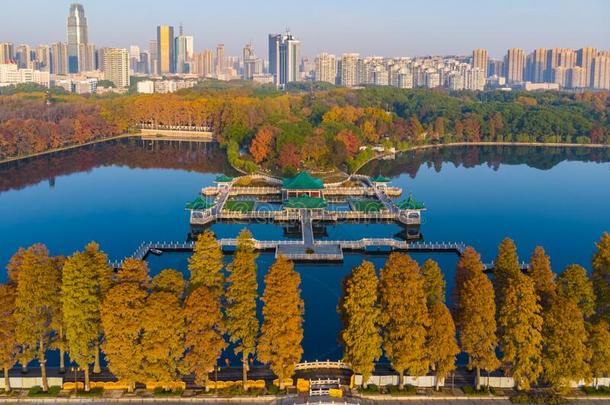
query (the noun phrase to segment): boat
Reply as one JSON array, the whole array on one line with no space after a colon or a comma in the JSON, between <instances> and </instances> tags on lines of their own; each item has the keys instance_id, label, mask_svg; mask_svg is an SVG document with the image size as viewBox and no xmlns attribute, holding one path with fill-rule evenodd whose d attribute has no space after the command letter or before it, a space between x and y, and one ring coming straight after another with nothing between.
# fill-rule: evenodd
<instances>
[{"instance_id":1,"label":"boat","mask_svg":"<svg viewBox=\"0 0 610 405\"><path fill-rule=\"evenodd\" d=\"M161 250L153 248L154 249L150 249L150 252L153 253L153 254L158 256L162 254L163 252Z\"/></svg>"}]
</instances>

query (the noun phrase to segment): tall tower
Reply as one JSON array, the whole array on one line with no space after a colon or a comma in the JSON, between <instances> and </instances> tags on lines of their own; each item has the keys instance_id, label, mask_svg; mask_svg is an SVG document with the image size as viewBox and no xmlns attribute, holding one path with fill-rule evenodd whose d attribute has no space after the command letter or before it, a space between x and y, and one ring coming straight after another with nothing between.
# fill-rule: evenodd
<instances>
[{"instance_id":1,"label":"tall tower","mask_svg":"<svg viewBox=\"0 0 610 405\"><path fill-rule=\"evenodd\" d=\"M268 38L268 54L269 58L268 73L272 75L274 79L274 82L277 86L279 83L279 73L280 57L280 45L282 42L282 34L269 34Z\"/></svg>"},{"instance_id":2,"label":"tall tower","mask_svg":"<svg viewBox=\"0 0 610 405\"><path fill-rule=\"evenodd\" d=\"M584 82L584 87L592 87L592 72L593 60L597 54L597 49L590 47L586 47L578 50L577 53L577 65L583 68L583 75L582 82Z\"/></svg>"},{"instance_id":3,"label":"tall tower","mask_svg":"<svg viewBox=\"0 0 610 405\"><path fill-rule=\"evenodd\" d=\"M105 50L103 63L104 65L104 78L114 83L117 87L122 88L129 87L130 83L129 64L129 53L127 49L117 48L110 48Z\"/></svg>"},{"instance_id":4,"label":"tall tower","mask_svg":"<svg viewBox=\"0 0 610 405\"><path fill-rule=\"evenodd\" d=\"M193 60L193 36L185 36L183 33L183 28L180 24L179 35L175 38L175 43L176 73L190 73L190 65Z\"/></svg>"},{"instance_id":5,"label":"tall tower","mask_svg":"<svg viewBox=\"0 0 610 405\"><path fill-rule=\"evenodd\" d=\"M224 45L225 44L218 44L216 48L216 64L215 68L216 72L216 75L219 76L224 73L225 67Z\"/></svg>"},{"instance_id":6,"label":"tall tower","mask_svg":"<svg viewBox=\"0 0 610 405\"><path fill-rule=\"evenodd\" d=\"M280 61L279 84L283 86L290 82L298 81L300 79L299 75L300 57L300 42L291 34L287 32L280 46Z\"/></svg>"},{"instance_id":7,"label":"tall tower","mask_svg":"<svg viewBox=\"0 0 610 405\"><path fill-rule=\"evenodd\" d=\"M507 84L523 82L525 66L525 61L526 57L523 49L517 48L512 48L508 50L505 64Z\"/></svg>"},{"instance_id":8,"label":"tall tower","mask_svg":"<svg viewBox=\"0 0 610 405\"><path fill-rule=\"evenodd\" d=\"M484 77L487 78L488 76L488 63L489 59L487 50L481 48L473 50L472 63L472 68L477 68L484 73Z\"/></svg>"},{"instance_id":9,"label":"tall tower","mask_svg":"<svg viewBox=\"0 0 610 405\"><path fill-rule=\"evenodd\" d=\"M175 72L175 60L174 37L174 30L173 26L164 26L157 26L157 74L161 75Z\"/></svg>"},{"instance_id":10,"label":"tall tower","mask_svg":"<svg viewBox=\"0 0 610 405\"><path fill-rule=\"evenodd\" d=\"M347 53L342 55L341 64L341 86L352 87L359 85L358 65L359 63L359 53Z\"/></svg>"},{"instance_id":11,"label":"tall tower","mask_svg":"<svg viewBox=\"0 0 610 405\"><path fill-rule=\"evenodd\" d=\"M69 15L67 21L67 36L68 58L68 67L69 73L75 73L79 72L79 48L80 44L88 44L88 34L87 23L85 15L84 8L81 4L75 3L70 5Z\"/></svg>"},{"instance_id":12,"label":"tall tower","mask_svg":"<svg viewBox=\"0 0 610 405\"><path fill-rule=\"evenodd\" d=\"M315 59L315 81L326 82L334 84L336 83L337 71L336 56L326 53L322 53L317 55Z\"/></svg>"}]
</instances>

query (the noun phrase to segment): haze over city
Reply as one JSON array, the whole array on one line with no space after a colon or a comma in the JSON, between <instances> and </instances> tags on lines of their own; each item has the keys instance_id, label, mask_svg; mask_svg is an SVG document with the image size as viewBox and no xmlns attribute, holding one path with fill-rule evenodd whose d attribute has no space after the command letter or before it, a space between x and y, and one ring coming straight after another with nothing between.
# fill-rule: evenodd
<instances>
[{"instance_id":1,"label":"haze over city","mask_svg":"<svg viewBox=\"0 0 610 405\"><path fill-rule=\"evenodd\" d=\"M564 0L518 1L494 1L491 8L488 1L461 2L445 0L432 2L352 1L343 0L330 3L319 0L289 3L272 0L261 2L238 0L231 2L202 2L191 0L168 2L138 0L122 1L117 0L97 1L81 1L86 10L90 29L90 41L101 46L127 47L131 44L146 46L156 35L156 25L168 24L177 27L182 23L187 34L195 38L195 50L214 47L217 43L224 43L228 54L239 54L245 43L251 41L258 53L264 53L267 47L267 33L281 32L288 28L303 42L302 55L312 57L321 52L358 52L364 55L405 56L440 54L468 54L476 47L487 48L491 57L500 57L511 47L530 49L538 47L575 47L590 46L606 49L610 48L610 2L600 0L568 1ZM71 0L48 1L24 0L3 4L4 19L0 27L0 37L5 41L34 44L65 41L65 17Z\"/></svg>"}]
</instances>

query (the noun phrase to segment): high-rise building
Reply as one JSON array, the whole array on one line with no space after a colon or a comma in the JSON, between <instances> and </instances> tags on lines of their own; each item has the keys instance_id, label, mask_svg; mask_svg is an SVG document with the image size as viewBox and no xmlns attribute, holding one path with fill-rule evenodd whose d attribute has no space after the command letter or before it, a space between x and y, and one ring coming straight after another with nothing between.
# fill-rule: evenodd
<instances>
[{"instance_id":1,"label":"high-rise building","mask_svg":"<svg viewBox=\"0 0 610 405\"><path fill-rule=\"evenodd\" d=\"M116 87L121 88L129 87L130 83L129 62L129 53L127 49L117 48L107 48L104 53L104 78L114 83Z\"/></svg>"},{"instance_id":2,"label":"high-rise building","mask_svg":"<svg viewBox=\"0 0 610 405\"><path fill-rule=\"evenodd\" d=\"M299 68L301 59L300 56L300 41L294 37L290 32L283 34L269 34L269 64L268 73L274 76L274 83L278 86L284 86L290 82L296 81L300 79Z\"/></svg>"},{"instance_id":3,"label":"high-rise building","mask_svg":"<svg viewBox=\"0 0 610 405\"><path fill-rule=\"evenodd\" d=\"M593 59L592 66L592 78L591 83L593 88L598 89L610 90L610 52L599 52Z\"/></svg>"},{"instance_id":4,"label":"high-rise building","mask_svg":"<svg viewBox=\"0 0 610 405\"><path fill-rule=\"evenodd\" d=\"M315 81L326 82L334 84L336 83L337 73L337 65L335 56L327 53L322 53L317 55L315 59Z\"/></svg>"},{"instance_id":5,"label":"high-rise building","mask_svg":"<svg viewBox=\"0 0 610 405\"><path fill-rule=\"evenodd\" d=\"M87 23L85 15L84 8L81 4L75 3L70 5L69 15L67 21L67 37L68 55L69 73L77 73L79 70L79 44L88 44L88 38Z\"/></svg>"},{"instance_id":6,"label":"high-rise building","mask_svg":"<svg viewBox=\"0 0 610 405\"><path fill-rule=\"evenodd\" d=\"M216 52L215 69L216 76L218 76L222 75L225 69L225 67L224 44L218 44L216 48Z\"/></svg>"},{"instance_id":7,"label":"high-rise building","mask_svg":"<svg viewBox=\"0 0 610 405\"><path fill-rule=\"evenodd\" d=\"M14 47L13 43L6 42L4 43L0 43L0 64L6 64L10 63L15 60L14 59Z\"/></svg>"},{"instance_id":8,"label":"high-rise building","mask_svg":"<svg viewBox=\"0 0 610 405\"><path fill-rule=\"evenodd\" d=\"M504 61L499 59L491 59L489 60L488 69L488 77L490 76L505 77Z\"/></svg>"},{"instance_id":9,"label":"high-rise building","mask_svg":"<svg viewBox=\"0 0 610 405\"><path fill-rule=\"evenodd\" d=\"M31 69L32 67L31 50L29 45L24 44L17 46L15 53L15 58L19 69Z\"/></svg>"},{"instance_id":10,"label":"high-rise building","mask_svg":"<svg viewBox=\"0 0 610 405\"><path fill-rule=\"evenodd\" d=\"M96 55L96 48L94 44L79 44L79 71L83 72L97 70Z\"/></svg>"},{"instance_id":11,"label":"high-rise building","mask_svg":"<svg viewBox=\"0 0 610 405\"><path fill-rule=\"evenodd\" d=\"M358 79L359 75L358 73L359 55L358 53L347 53L342 55L341 62L341 85L348 87L352 87L356 86L360 84Z\"/></svg>"},{"instance_id":12,"label":"high-rise building","mask_svg":"<svg viewBox=\"0 0 610 405\"><path fill-rule=\"evenodd\" d=\"M202 52L194 55L194 59L193 72L194 73L201 77L212 77L214 73L213 70L213 51L207 49Z\"/></svg>"},{"instance_id":13,"label":"high-rise building","mask_svg":"<svg viewBox=\"0 0 610 405\"><path fill-rule=\"evenodd\" d=\"M484 75L486 78L488 75L488 65L489 61L487 49L478 48L473 51L472 60L472 68L478 68Z\"/></svg>"},{"instance_id":14,"label":"high-rise building","mask_svg":"<svg viewBox=\"0 0 610 405\"><path fill-rule=\"evenodd\" d=\"M40 45L36 47L35 54L35 69L42 71L50 72L51 58L51 51L49 45Z\"/></svg>"},{"instance_id":15,"label":"high-rise building","mask_svg":"<svg viewBox=\"0 0 610 405\"><path fill-rule=\"evenodd\" d=\"M282 34L269 34L268 39L268 56L269 62L268 69L268 73L274 77L274 82L277 84L280 61L279 62L280 54L280 45L282 41Z\"/></svg>"},{"instance_id":16,"label":"high-rise building","mask_svg":"<svg viewBox=\"0 0 610 405\"><path fill-rule=\"evenodd\" d=\"M262 73L262 60L256 57L252 43L248 43L243 49L242 53L243 65L243 70L242 75L245 80L252 80L254 76Z\"/></svg>"},{"instance_id":17,"label":"high-rise building","mask_svg":"<svg viewBox=\"0 0 610 405\"><path fill-rule=\"evenodd\" d=\"M585 47L577 50L577 65L583 68L583 78L580 80L586 85L583 87L592 87L592 66L594 57L597 55L597 49L592 47Z\"/></svg>"},{"instance_id":18,"label":"high-rise building","mask_svg":"<svg viewBox=\"0 0 610 405\"><path fill-rule=\"evenodd\" d=\"M547 48L538 48L533 51L528 58L528 72L527 79L532 82L537 83L542 83L545 81L545 77L547 61Z\"/></svg>"},{"instance_id":19,"label":"high-rise building","mask_svg":"<svg viewBox=\"0 0 610 405\"><path fill-rule=\"evenodd\" d=\"M155 40L150 40L149 43L149 66L150 70L149 73L153 75L158 75L158 48L157 41Z\"/></svg>"},{"instance_id":20,"label":"high-rise building","mask_svg":"<svg viewBox=\"0 0 610 405\"><path fill-rule=\"evenodd\" d=\"M523 49L517 48L510 48L507 53L505 63L506 75L506 79L509 84L514 83L519 83L524 81L525 59L525 54Z\"/></svg>"},{"instance_id":21,"label":"high-rise building","mask_svg":"<svg viewBox=\"0 0 610 405\"><path fill-rule=\"evenodd\" d=\"M157 73L161 75L175 72L175 68L174 29L172 26L157 26Z\"/></svg>"},{"instance_id":22,"label":"high-rise building","mask_svg":"<svg viewBox=\"0 0 610 405\"><path fill-rule=\"evenodd\" d=\"M193 59L193 37L184 35L182 24L179 31L179 36L176 37L175 42L176 73L190 73L190 65Z\"/></svg>"},{"instance_id":23,"label":"high-rise building","mask_svg":"<svg viewBox=\"0 0 610 405\"><path fill-rule=\"evenodd\" d=\"M64 75L69 72L68 67L68 49L67 44L62 42L58 42L51 45L51 60L50 73L57 75Z\"/></svg>"}]
</instances>

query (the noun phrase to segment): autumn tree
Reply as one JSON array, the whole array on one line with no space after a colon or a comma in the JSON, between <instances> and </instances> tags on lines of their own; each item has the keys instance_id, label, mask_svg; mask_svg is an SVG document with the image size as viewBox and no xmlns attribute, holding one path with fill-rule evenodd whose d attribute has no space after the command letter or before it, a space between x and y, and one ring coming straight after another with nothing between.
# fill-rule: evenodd
<instances>
[{"instance_id":1,"label":"autumn tree","mask_svg":"<svg viewBox=\"0 0 610 405\"><path fill-rule=\"evenodd\" d=\"M593 378L595 379L606 376L610 376L610 332L608 323L604 320L601 320L591 326L589 335L588 346L591 353L590 366Z\"/></svg>"},{"instance_id":2,"label":"autumn tree","mask_svg":"<svg viewBox=\"0 0 610 405\"><path fill-rule=\"evenodd\" d=\"M280 389L284 389L284 380L292 376L295 364L300 361L303 351L301 344L303 337L303 323L304 305L301 295L300 285L301 279L299 274L294 269L293 263L285 258L280 256L273 264L265 277L265 290L262 298L263 306L263 323L261 329L261 334L258 344L258 357L261 362L269 364L271 369L279 379Z\"/></svg>"},{"instance_id":3,"label":"autumn tree","mask_svg":"<svg viewBox=\"0 0 610 405\"><path fill-rule=\"evenodd\" d=\"M65 360L67 348L67 343L65 333L65 326L63 312L63 301L59 295L53 300L54 306L51 308L52 312L52 323L51 327L55 332L54 336L50 343L50 348L59 350L59 366L60 372L65 372ZM52 258L53 264L55 268L54 274L56 278L54 285L62 286L63 268L66 258L63 256L57 256Z\"/></svg>"},{"instance_id":4,"label":"autumn tree","mask_svg":"<svg viewBox=\"0 0 610 405\"><path fill-rule=\"evenodd\" d=\"M101 314L101 320L105 335L105 339L102 345L108 367L112 374L127 385L129 393L134 391L136 381L144 381L145 375L143 367L144 357L141 343L143 331L142 326L142 316L147 296L147 290L149 283L148 268L146 262L134 259L126 259L117 275L117 283L108 291L102 305Z\"/></svg>"},{"instance_id":5,"label":"autumn tree","mask_svg":"<svg viewBox=\"0 0 610 405\"><path fill-rule=\"evenodd\" d=\"M278 162L281 169L286 170L290 168L296 169L300 166L301 160L301 153L295 144L291 142L287 142L280 149Z\"/></svg>"},{"instance_id":6,"label":"autumn tree","mask_svg":"<svg viewBox=\"0 0 610 405\"><path fill-rule=\"evenodd\" d=\"M99 250L99 245L91 241L85 248L84 252L77 252L67 259L63 267L62 294L62 307L66 332L66 338L71 358L84 369L85 377L85 391L89 391L89 366L94 363L94 372L99 372L99 341L101 333L101 308L104 297L109 287L112 274L112 270L109 266L107 256Z\"/></svg>"},{"instance_id":7,"label":"autumn tree","mask_svg":"<svg viewBox=\"0 0 610 405\"><path fill-rule=\"evenodd\" d=\"M184 312L179 299L173 292L155 291L148 296L142 311L141 323L143 330L141 341L141 346L143 361L143 369L147 379L167 384L174 381L178 377L179 366L183 357L184 349L185 321Z\"/></svg>"},{"instance_id":8,"label":"autumn tree","mask_svg":"<svg viewBox=\"0 0 610 405\"><path fill-rule=\"evenodd\" d=\"M207 286L200 286L191 291L185 302L184 315L186 322L184 346L186 352L183 363L183 374L194 373L196 384L207 388L208 376L216 364L227 344L224 338L226 331L226 324L221 309L220 297Z\"/></svg>"},{"instance_id":9,"label":"autumn tree","mask_svg":"<svg viewBox=\"0 0 610 405\"><path fill-rule=\"evenodd\" d=\"M343 284L343 293L338 307L344 326L341 332L341 338L344 348L343 360L350 365L354 372L362 375L364 388L368 387L367 382L374 369L374 363L382 356L381 347L382 341L379 324L380 320L380 312L378 294L378 281L373 263L364 260L360 265L354 268Z\"/></svg>"},{"instance_id":10,"label":"autumn tree","mask_svg":"<svg viewBox=\"0 0 610 405\"><path fill-rule=\"evenodd\" d=\"M442 300L433 303L429 311L430 321L430 326L428 330L428 337L427 344L430 363L433 367L436 379L436 390L439 389L440 382L446 378L449 373L455 369L455 360L460 351L456 339L456 330L454 322L450 312Z\"/></svg>"},{"instance_id":11,"label":"autumn tree","mask_svg":"<svg viewBox=\"0 0 610 405\"><path fill-rule=\"evenodd\" d=\"M541 246L537 246L534 251L529 264L529 274L534 282L536 292L540 298L540 303L544 310L548 309L551 300L556 294L555 276L551 269L550 260Z\"/></svg>"},{"instance_id":12,"label":"autumn tree","mask_svg":"<svg viewBox=\"0 0 610 405\"><path fill-rule=\"evenodd\" d=\"M46 352L49 346L50 339L54 332L51 327L53 318L53 308L57 307L56 301L60 295L60 287L57 283L56 269L45 245L35 244L24 251L16 269L17 283L15 305L16 337L20 347L21 364L25 368L32 355L36 355L40 364L43 391L48 391L48 383L46 369Z\"/></svg>"},{"instance_id":13,"label":"autumn tree","mask_svg":"<svg viewBox=\"0 0 610 405\"><path fill-rule=\"evenodd\" d=\"M502 361L509 374L513 377L518 389L529 389L531 385L536 382L542 371L541 353L542 347L542 331L543 319L541 313L542 309L538 301L533 280L519 271L516 276L511 276L506 286L503 304L499 309L498 322L503 333L500 336L500 348L503 354Z\"/></svg>"},{"instance_id":14,"label":"autumn tree","mask_svg":"<svg viewBox=\"0 0 610 405\"><path fill-rule=\"evenodd\" d=\"M404 371L414 376L423 375L428 371L428 358L426 348L426 329L430 323L426 304L427 298L424 289L424 279L421 275L418 264L407 255L396 253L391 253L380 273L380 297L383 331L383 349L392 366L399 374L399 390L404 388Z\"/></svg>"},{"instance_id":15,"label":"autumn tree","mask_svg":"<svg viewBox=\"0 0 610 405\"><path fill-rule=\"evenodd\" d=\"M161 271L158 275L153 278L152 283L152 290L158 292L166 292L175 295L178 299L182 299L184 292L186 284L182 273L176 270L172 269L166 269Z\"/></svg>"},{"instance_id":16,"label":"autumn tree","mask_svg":"<svg viewBox=\"0 0 610 405\"><path fill-rule=\"evenodd\" d=\"M361 145L361 143L357 136L351 131L347 129L343 129L336 135L336 139L341 142L345 145L345 149L349 158L353 159L357 154Z\"/></svg>"},{"instance_id":17,"label":"autumn tree","mask_svg":"<svg viewBox=\"0 0 610 405\"><path fill-rule=\"evenodd\" d=\"M222 249L213 232L209 230L207 230L198 236L194 246L193 253L189 259L188 267L190 272L190 287L194 289L200 286L206 286L215 294L220 297L223 293L224 289L224 277L222 270L224 266Z\"/></svg>"},{"instance_id":18,"label":"autumn tree","mask_svg":"<svg viewBox=\"0 0 610 405\"><path fill-rule=\"evenodd\" d=\"M575 301L560 295L553 298L547 316L545 316L543 329L544 341L543 361L544 375L545 380L558 390L563 391L569 389L571 381L576 381L588 379L592 373L588 363L591 357L591 352L587 345L587 333L582 313Z\"/></svg>"},{"instance_id":19,"label":"autumn tree","mask_svg":"<svg viewBox=\"0 0 610 405\"><path fill-rule=\"evenodd\" d=\"M9 375L9 371L16 362L19 351L18 343L16 333L16 320L14 315L15 309L16 290L15 286L7 284L0 284L0 367L2 367L4 375L4 390L8 393L11 389Z\"/></svg>"},{"instance_id":20,"label":"autumn tree","mask_svg":"<svg viewBox=\"0 0 610 405\"><path fill-rule=\"evenodd\" d=\"M257 132L252 141L249 149L250 153L253 157L255 162L259 164L265 160L268 159L274 147L275 138L279 130L277 128L270 126L262 126Z\"/></svg>"},{"instance_id":21,"label":"autumn tree","mask_svg":"<svg viewBox=\"0 0 610 405\"><path fill-rule=\"evenodd\" d=\"M509 280L515 277L521 272L515 244L511 239L506 238L499 244L497 256L494 262L493 277L493 282L496 299L496 306L498 310L503 306L505 295L505 290L507 287ZM500 329L500 335L502 332Z\"/></svg>"},{"instance_id":22,"label":"autumn tree","mask_svg":"<svg viewBox=\"0 0 610 405\"><path fill-rule=\"evenodd\" d=\"M596 245L597 249L593 257L592 264L592 270L591 279L593 283L596 300L596 313L597 317L604 320L610 324L610 234L606 231Z\"/></svg>"},{"instance_id":23,"label":"autumn tree","mask_svg":"<svg viewBox=\"0 0 610 405\"><path fill-rule=\"evenodd\" d=\"M431 259L427 259L421 267L421 273L424 278L424 289L427 295L427 302L428 308L432 308L436 303L440 302L445 303L445 282L443 274L437 262Z\"/></svg>"},{"instance_id":24,"label":"autumn tree","mask_svg":"<svg viewBox=\"0 0 610 405\"><path fill-rule=\"evenodd\" d=\"M560 276L559 275L557 288L559 294L575 301L585 318L591 317L595 311L595 296L592 283L587 276L586 271L583 267L575 264L573 264L568 266Z\"/></svg>"},{"instance_id":25,"label":"autumn tree","mask_svg":"<svg viewBox=\"0 0 610 405\"><path fill-rule=\"evenodd\" d=\"M258 289L256 260L258 256L255 250L251 232L245 228L239 234L237 240L237 247L232 262L226 267L229 273L227 290L225 294L226 300L226 307L227 325L230 341L235 344L235 354L242 354L242 374L244 386L247 380L247 375L249 359L255 352L259 326L256 314L256 303L258 296Z\"/></svg>"},{"instance_id":26,"label":"autumn tree","mask_svg":"<svg viewBox=\"0 0 610 405\"><path fill-rule=\"evenodd\" d=\"M458 263L458 268L462 268L463 279L459 287L456 315L461 346L462 350L468 354L468 368L476 368L476 388L480 390L480 370L493 371L498 367L499 363L495 353L498 342L496 331L496 321L495 316L496 310L493 285L484 272L484 268L479 255L472 247L466 247Z\"/></svg>"}]
</instances>

